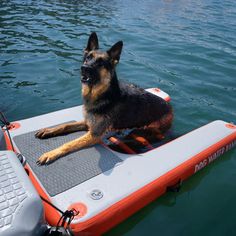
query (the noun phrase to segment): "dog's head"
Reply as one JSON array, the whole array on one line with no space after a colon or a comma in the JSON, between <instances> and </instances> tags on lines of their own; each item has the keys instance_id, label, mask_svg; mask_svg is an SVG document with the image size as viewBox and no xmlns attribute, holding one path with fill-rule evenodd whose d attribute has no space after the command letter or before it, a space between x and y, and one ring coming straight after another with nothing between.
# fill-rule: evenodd
<instances>
[{"instance_id":1,"label":"dog's head","mask_svg":"<svg viewBox=\"0 0 236 236\"><path fill-rule=\"evenodd\" d=\"M88 40L87 46L84 51L83 65L81 67L81 71L82 93L84 97L90 95L90 98L94 100L101 94L108 89L114 76L115 68L119 61L123 45L122 40L113 45L108 51L104 52L100 51L99 48L98 37L94 31L90 36Z\"/></svg>"}]
</instances>

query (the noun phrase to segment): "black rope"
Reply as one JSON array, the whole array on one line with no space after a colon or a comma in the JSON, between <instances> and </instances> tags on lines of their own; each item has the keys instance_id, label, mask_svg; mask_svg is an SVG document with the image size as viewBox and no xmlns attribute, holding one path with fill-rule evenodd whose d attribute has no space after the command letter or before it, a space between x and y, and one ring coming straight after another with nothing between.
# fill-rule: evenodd
<instances>
[{"instance_id":1,"label":"black rope","mask_svg":"<svg viewBox=\"0 0 236 236\"><path fill-rule=\"evenodd\" d=\"M48 204L54 208L62 214L64 214L64 212L57 207L46 199L44 197L40 196L41 199Z\"/></svg>"},{"instance_id":2,"label":"black rope","mask_svg":"<svg viewBox=\"0 0 236 236\"><path fill-rule=\"evenodd\" d=\"M56 228L58 229L60 227L64 227L65 229L65 225L68 218L68 222L66 227L67 229L74 218L75 216L79 214L75 209L70 209L72 210L67 210L64 212L63 213L58 222ZM62 220L62 224L61 222Z\"/></svg>"},{"instance_id":3,"label":"black rope","mask_svg":"<svg viewBox=\"0 0 236 236\"><path fill-rule=\"evenodd\" d=\"M5 127L5 125L8 126L10 125L10 121L9 123L6 118L3 113L3 112L0 111L0 114L2 118L0 118L0 120L4 125Z\"/></svg>"},{"instance_id":4,"label":"black rope","mask_svg":"<svg viewBox=\"0 0 236 236\"><path fill-rule=\"evenodd\" d=\"M65 229L65 225L68 218L68 222L66 228L69 228L70 225L75 216L77 216L79 213L79 211L76 211L74 208L70 210L67 210L64 212L53 204L46 199L44 197L40 196L41 199L52 207L58 211L62 214L57 224L56 229L57 231L59 228L60 227L64 227Z\"/></svg>"},{"instance_id":5,"label":"black rope","mask_svg":"<svg viewBox=\"0 0 236 236\"><path fill-rule=\"evenodd\" d=\"M15 152L14 146L11 138L11 134L10 136L8 125L9 127L10 123L11 122L7 121L7 120L3 113L0 111L0 115L1 115L0 121L1 121L3 125L2 128L6 127L5 128L4 130L6 130L8 137L10 141L11 146L13 151Z\"/></svg>"}]
</instances>

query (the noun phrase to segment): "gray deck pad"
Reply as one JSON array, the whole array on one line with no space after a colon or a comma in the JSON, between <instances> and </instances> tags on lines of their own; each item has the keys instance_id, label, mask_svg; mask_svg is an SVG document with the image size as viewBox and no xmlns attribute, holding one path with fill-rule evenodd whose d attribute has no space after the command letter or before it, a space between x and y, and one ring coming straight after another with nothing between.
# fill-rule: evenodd
<instances>
[{"instance_id":1,"label":"gray deck pad","mask_svg":"<svg viewBox=\"0 0 236 236\"><path fill-rule=\"evenodd\" d=\"M54 162L48 165L38 166L36 163L37 159L44 153L56 148L65 143L81 136L85 132L77 132L67 135L55 137L47 139L39 139L34 137L36 130L22 135L16 136L13 139L17 147L25 158L35 174L50 196L54 196L67 190L102 173L111 169L118 163L122 161L122 160L109 150L101 145L97 145L87 148L82 149L76 152L67 155L58 159Z\"/></svg>"}]
</instances>

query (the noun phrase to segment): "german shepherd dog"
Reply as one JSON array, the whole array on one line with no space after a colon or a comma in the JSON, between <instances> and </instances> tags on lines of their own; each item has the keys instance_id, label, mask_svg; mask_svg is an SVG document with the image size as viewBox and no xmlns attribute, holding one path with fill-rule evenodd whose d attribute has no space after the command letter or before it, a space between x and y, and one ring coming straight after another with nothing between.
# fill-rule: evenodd
<instances>
[{"instance_id":1,"label":"german shepherd dog","mask_svg":"<svg viewBox=\"0 0 236 236\"><path fill-rule=\"evenodd\" d=\"M150 93L135 85L122 82L118 80L115 68L119 61L123 45L122 41L117 42L106 53L99 50L98 38L94 31L89 37L86 49L84 51L83 65L81 67L82 96L84 103L83 109L84 113L84 121L65 124L52 128L46 128L38 131L35 136L42 139L77 131L87 131L87 133L80 137L44 154L38 159L37 164L41 165L50 163L60 157L85 147L99 143L104 135L110 131L115 131L127 129L150 129L160 133L163 133L169 129L172 123L173 115L171 105L163 99Z\"/></svg>"}]
</instances>

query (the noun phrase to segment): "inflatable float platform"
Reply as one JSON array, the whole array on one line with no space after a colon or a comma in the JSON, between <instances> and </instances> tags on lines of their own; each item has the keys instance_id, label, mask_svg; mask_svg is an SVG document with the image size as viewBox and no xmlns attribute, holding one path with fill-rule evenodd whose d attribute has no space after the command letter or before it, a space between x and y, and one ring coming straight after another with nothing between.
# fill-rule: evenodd
<instances>
[{"instance_id":1,"label":"inflatable float platform","mask_svg":"<svg viewBox=\"0 0 236 236\"><path fill-rule=\"evenodd\" d=\"M74 235L101 235L130 216L149 203L165 193L166 191L175 189L187 178L199 171L236 145L236 125L219 120L214 121L179 137L157 146L150 142L145 137L133 135L134 142L133 146L116 136L111 137L100 144L69 154L48 165L39 166L35 163L40 155L57 147L83 134L83 132L77 132L67 135L42 140L35 138L34 134L41 128L49 127L68 122L82 120L82 105L31 118L13 122L9 126L10 140L5 128L0 129L0 181L1 185L0 196L0 235L7 235L31 235L42 235L43 230L42 221L52 226L57 225L62 213L49 204L52 204L62 211L75 209L78 213L71 222L70 226ZM148 91L169 101L170 97L163 91L153 88ZM16 152L24 159L24 169L18 160ZM27 222L23 217L25 211L27 216L31 212ZM44 197L43 207L39 196ZM143 146L142 151L136 147ZM8 151L12 149L12 144L15 152ZM15 199L15 205L13 204L11 199Z\"/></svg>"}]
</instances>

